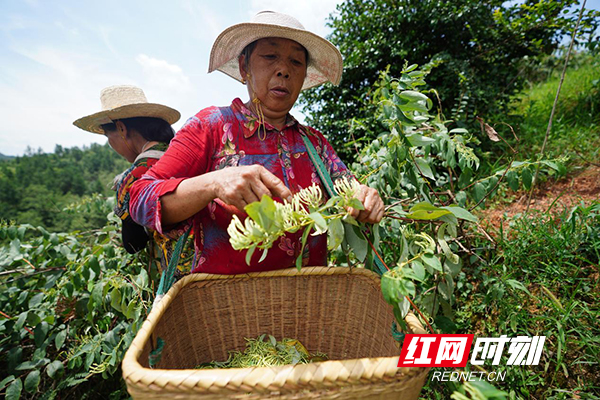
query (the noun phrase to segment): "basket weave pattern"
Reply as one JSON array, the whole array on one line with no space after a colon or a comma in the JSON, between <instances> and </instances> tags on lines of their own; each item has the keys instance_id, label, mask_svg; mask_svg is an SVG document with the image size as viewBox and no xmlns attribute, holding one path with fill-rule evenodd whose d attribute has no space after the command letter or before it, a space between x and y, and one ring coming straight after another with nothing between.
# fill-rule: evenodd
<instances>
[{"instance_id":1,"label":"basket weave pattern","mask_svg":"<svg viewBox=\"0 0 600 400\"><path fill-rule=\"evenodd\" d=\"M174 399L263 398L294 399L306 398L417 399L429 369L397 367L399 348L390 331L394 317L390 306L382 298L378 275L363 269L311 267L300 270L292 269L237 275L194 274L185 277L175 284L150 314L135 338L123 361L123 375L133 399L169 398ZM279 340L285 337L298 339L311 352L319 351L327 354L331 361L267 368L193 370L196 365L213 360L224 361L231 350L244 350L246 343L244 338L254 338L264 333L271 334ZM148 367L148 356L158 337L165 340L162 358L154 370ZM425 333L415 317L411 315L406 320L414 333Z\"/></svg>"}]
</instances>

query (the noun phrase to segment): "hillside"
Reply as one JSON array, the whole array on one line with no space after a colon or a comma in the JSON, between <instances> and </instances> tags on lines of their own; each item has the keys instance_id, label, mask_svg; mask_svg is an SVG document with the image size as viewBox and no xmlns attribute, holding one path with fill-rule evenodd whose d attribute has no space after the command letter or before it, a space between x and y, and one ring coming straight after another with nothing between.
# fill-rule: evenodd
<instances>
[{"instance_id":1,"label":"hillside","mask_svg":"<svg viewBox=\"0 0 600 400\"><path fill-rule=\"evenodd\" d=\"M79 201L85 197L96 193L108 196L113 194L110 188L113 177L128 167L128 163L114 152L108 145L93 144L89 147L79 148L64 148L57 145L54 153L31 152L24 156L11 158L0 164L0 219L14 221L19 224L27 223L36 226L42 226L51 231L64 231L79 230L103 226L106 221L106 215L98 215L93 211L71 214L66 213L62 210L68 205Z\"/></svg>"}]
</instances>

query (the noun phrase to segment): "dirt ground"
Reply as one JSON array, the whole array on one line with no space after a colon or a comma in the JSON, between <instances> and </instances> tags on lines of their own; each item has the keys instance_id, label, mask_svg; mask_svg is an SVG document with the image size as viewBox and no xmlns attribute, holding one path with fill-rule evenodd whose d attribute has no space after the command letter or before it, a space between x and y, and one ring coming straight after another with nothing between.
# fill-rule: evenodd
<instances>
[{"instance_id":1,"label":"dirt ground","mask_svg":"<svg viewBox=\"0 0 600 400\"><path fill-rule=\"evenodd\" d=\"M532 199L530 210L547 211L550 207L553 212L557 213L573 207L582 202L588 204L595 200L600 200L600 166L591 166L575 174L570 175L559 180L550 180L542 184L540 188L535 190ZM502 223L504 214L509 218L519 213L523 213L527 209L528 191L521 191L508 193L514 200L507 204L501 204L482 211L481 220L483 226L495 231Z\"/></svg>"}]
</instances>

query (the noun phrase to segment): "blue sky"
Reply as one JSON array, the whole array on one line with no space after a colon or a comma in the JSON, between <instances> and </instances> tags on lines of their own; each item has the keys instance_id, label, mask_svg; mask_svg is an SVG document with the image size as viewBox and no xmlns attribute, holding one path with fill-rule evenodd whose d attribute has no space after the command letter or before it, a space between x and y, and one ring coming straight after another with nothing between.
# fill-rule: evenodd
<instances>
[{"instance_id":1,"label":"blue sky","mask_svg":"<svg viewBox=\"0 0 600 400\"><path fill-rule=\"evenodd\" d=\"M320 35L328 34L324 21L340 0L285 1L281 0L236 0L206 1L182 0L163 1L147 0L108 0L98 1L76 0L47 1L43 0L0 0L0 118L3 122L0 128L0 153L8 155L22 155L28 145L51 153L57 143L68 147L107 142L104 137L80 130L71 124L77 118L100 110L99 93L102 88L117 84L132 84L143 88L149 101L168 105L180 111L183 119L173 126L177 128L188 118L204 107L212 105L228 105L234 97L247 98L245 86L218 72L207 74L210 49L216 36L228 26L249 20L258 10L270 9L294 15L308 29ZM587 1L587 8L600 9L600 0ZM293 114L303 120L297 110Z\"/></svg>"}]
</instances>

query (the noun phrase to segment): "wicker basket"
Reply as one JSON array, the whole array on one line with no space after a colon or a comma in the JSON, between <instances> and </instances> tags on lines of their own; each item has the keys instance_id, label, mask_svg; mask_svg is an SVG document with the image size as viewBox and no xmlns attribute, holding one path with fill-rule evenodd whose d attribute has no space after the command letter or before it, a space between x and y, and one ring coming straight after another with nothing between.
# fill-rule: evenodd
<instances>
[{"instance_id":1,"label":"wicker basket","mask_svg":"<svg viewBox=\"0 0 600 400\"><path fill-rule=\"evenodd\" d=\"M397 368L399 348L390 331L394 317L390 306L384 301L380 290L379 277L371 271L354 268L309 267L301 270L289 269L241 275L194 274L185 277L175 284L147 318L126 354L122 366L129 393L136 399L296 399L307 398L330 399L417 399L429 371L424 368ZM319 351L328 354L330 361L298 365L264 368L194 370L195 366L205 362L228 359L228 351L245 349L245 338L254 338L265 332L280 340L285 337L299 339L310 352ZM156 343L157 336L165 340L161 361L152 369L147 366L151 343ZM413 333L425 333L419 321L410 313L406 320Z\"/></svg>"}]
</instances>

